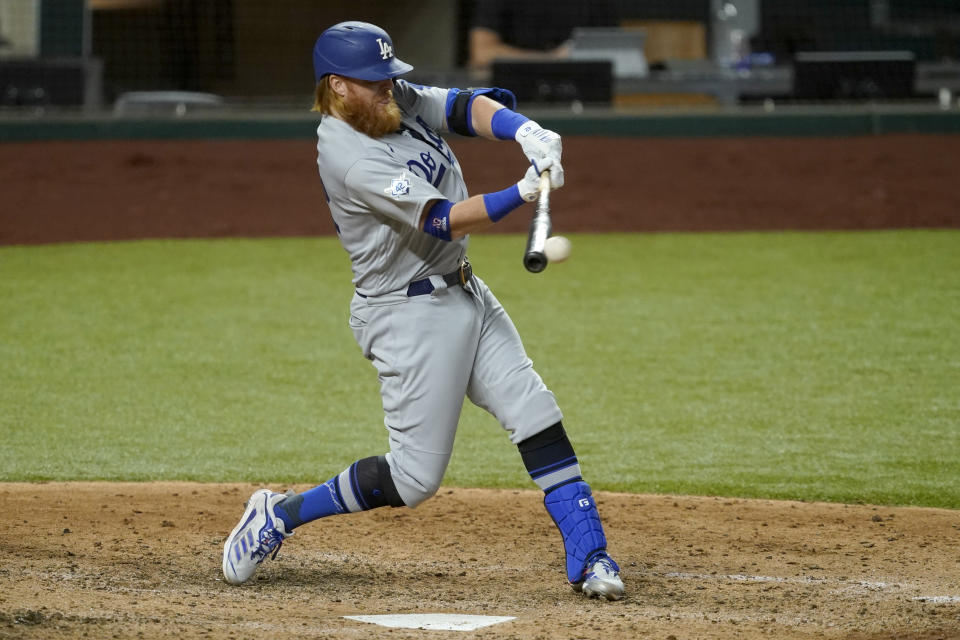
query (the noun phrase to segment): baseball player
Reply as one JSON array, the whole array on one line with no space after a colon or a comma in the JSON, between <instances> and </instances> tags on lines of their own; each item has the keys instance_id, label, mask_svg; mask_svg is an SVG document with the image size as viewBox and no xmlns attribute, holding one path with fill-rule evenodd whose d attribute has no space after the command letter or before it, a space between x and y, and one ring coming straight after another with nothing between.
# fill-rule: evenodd
<instances>
[{"instance_id":1,"label":"baseball player","mask_svg":"<svg viewBox=\"0 0 960 640\"><path fill-rule=\"evenodd\" d=\"M544 504L563 538L568 583L587 596L616 600L625 593L618 566L606 552L607 543L597 508L562 423L562 415L555 398L533 368L511 319L466 258L468 234L492 225L518 207L537 198L540 172L549 169L551 189L564 185L560 136L514 111L515 99L509 91L493 88L463 90L422 87L397 78L413 68L396 57L391 37L378 26L362 22L344 22L325 30L316 41L313 58L317 83L314 110L322 113L318 131L318 166L328 205L341 242L351 260L355 290L351 303L349 324L362 351L378 371L390 452L357 460L337 476L297 496L262 489L255 492L223 548L222 570L228 583L240 584L302 524L324 517L384 507L415 507L437 492L449 461L464 397L491 413L509 434L534 482L545 492ZM519 181L498 192L469 196L460 164L441 134L451 131L462 135L517 141L532 164Z\"/></svg>"}]
</instances>

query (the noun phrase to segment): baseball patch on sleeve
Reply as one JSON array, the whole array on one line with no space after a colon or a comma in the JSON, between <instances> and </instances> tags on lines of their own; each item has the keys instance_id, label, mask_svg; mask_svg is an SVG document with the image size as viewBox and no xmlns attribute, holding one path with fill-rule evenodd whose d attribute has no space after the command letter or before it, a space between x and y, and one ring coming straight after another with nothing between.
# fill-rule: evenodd
<instances>
[{"instance_id":1,"label":"baseball patch on sleeve","mask_svg":"<svg viewBox=\"0 0 960 640\"><path fill-rule=\"evenodd\" d=\"M410 190L410 183L406 176L406 172L402 172L399 178L393 178L391 181L390 186L384 189L385 193L398 200L403 196L408 194Z\"/></svg>"}]
</instances>

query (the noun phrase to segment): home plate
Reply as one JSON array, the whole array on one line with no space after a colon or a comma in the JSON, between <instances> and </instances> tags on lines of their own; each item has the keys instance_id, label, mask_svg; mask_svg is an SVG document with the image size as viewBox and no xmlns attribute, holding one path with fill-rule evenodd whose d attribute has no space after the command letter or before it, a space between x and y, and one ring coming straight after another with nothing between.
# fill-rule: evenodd
<instances>
[{"instance_id":1,"label":"home plate","mask_svg":"<svg viewBox=\"0 0 960 640\"><path fill-rule=\"evenodd\" d=\"M471 631L515 619L515 617L458 614L435 613L431 614L402 614L344 616L344 618L393 628L459 631Z\"/></svg>"}]
</instances>

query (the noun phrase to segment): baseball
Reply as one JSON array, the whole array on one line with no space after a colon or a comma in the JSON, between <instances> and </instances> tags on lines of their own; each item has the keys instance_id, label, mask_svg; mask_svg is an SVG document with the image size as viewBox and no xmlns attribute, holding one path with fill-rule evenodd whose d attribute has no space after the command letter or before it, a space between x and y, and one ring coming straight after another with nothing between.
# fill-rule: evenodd
<instances>
[{"instance_id":1,"label":"baseball","mask_svg":"<svg viewBox=\"0 0 960 640\"><path fill-rule=\"evenodd\" d=\"M549 262L563 262L569 257L572 246L570 241L565 236L551 236L545 241L544 248L544 253Z\"/></svg>"}]
</instances>

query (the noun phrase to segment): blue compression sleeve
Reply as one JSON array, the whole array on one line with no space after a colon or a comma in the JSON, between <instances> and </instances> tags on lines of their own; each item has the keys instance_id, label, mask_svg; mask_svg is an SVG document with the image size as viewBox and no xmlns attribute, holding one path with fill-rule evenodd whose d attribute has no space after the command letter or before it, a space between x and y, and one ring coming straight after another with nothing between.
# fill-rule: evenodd
<instances>
[{"instance_id":1,"label":"blue compression sleeve","mask_svg":"<svg viewBox=\"0 0 960 640\"><path fill-rule=\"evenodd\" d=\"M488 216L493 222L497 222L515 209L525 203L523 199L520 195L519 187L515 184L504 190L497 192L485 194L483 196L484 203Z\"/></svg>"},{"instance_id":2,"label":"blue compression sleeve","mask_svg":"<svg viewBox=\"0 0 960 640\"><path fill-rule=\"evenodd\" d=\"M450 229L449 216L454 203L448 200L438 200L430 209L424 220L423 231L428 234L443 240L448 241L452 240Z\"/></svg>"},{"instance_id":3,"label":"blue compression sleeve","mask_svg":"<svg viewBox=\"0 0 960 640\"><path fill-rule=\"evenodd\" d=\"M493 115L491 121L491 129L495 138L502 140L510 140L514 139L518 130L529 118L507 108L503 108L496 111Z\"/></svg>"}]
</instances>

